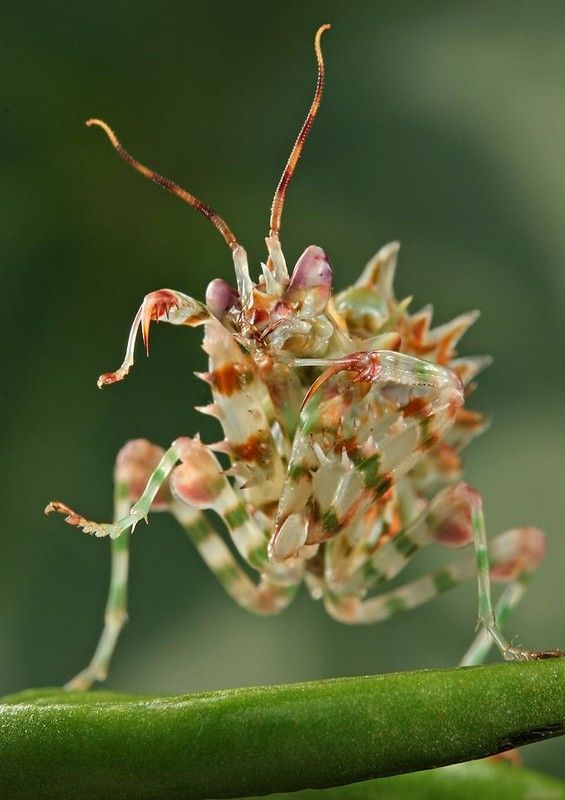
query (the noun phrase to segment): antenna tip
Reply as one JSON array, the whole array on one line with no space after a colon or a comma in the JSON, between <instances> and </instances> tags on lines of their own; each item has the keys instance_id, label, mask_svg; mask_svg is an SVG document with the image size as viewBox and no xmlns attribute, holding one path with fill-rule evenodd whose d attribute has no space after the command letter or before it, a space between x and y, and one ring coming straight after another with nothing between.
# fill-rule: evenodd
<instances>
[{"instance_id":1,"label":"antenna tip","mask_svg":"<svg viewBox=\"0 0 565 800\"><path fill-rule=\"evenodd\" d=\"M118 140L110 126L102 120L95 118L91 118L86 121L86 126L89 127L96 126L101 128L106 134L115 148L118 146Z\"/></svg>"}]
</instances>

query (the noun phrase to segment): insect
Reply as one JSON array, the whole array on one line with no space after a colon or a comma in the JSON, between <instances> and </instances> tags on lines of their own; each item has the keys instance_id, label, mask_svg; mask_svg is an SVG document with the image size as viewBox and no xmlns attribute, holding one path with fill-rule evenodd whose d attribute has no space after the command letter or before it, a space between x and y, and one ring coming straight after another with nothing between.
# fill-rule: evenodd
<instances>
[{"instance_id":1,"label":"insect","mask_svg":"<svg viewBox=\"0 0 565 800\"><path fill-rule=\"evenodd\" d=\"M49 503L45 511L64 513L66 522L98 537L112 539L111 581L102 635L90 663L66 687L80 690L105 677L126 615L129 533L152 511L168 511L176 517L223 588L241 607L258 614L277 614L291 602L302 582L335 619L348 623L373 623L415 607L477 574L479 632L465 657L465 663L479 663L493 641L505 659L526 659L554 655L553 651L538 653L510 644L500 629L491 598L491 579L506 584L496 611L501 621L521 597L528 579L544 555L543 532L529 526L508 530L488 545L480 495L461 480L460 452L486 425L481 415L464 407L477 375L491 361L486 357L457 357L456 344L478 315L467 312L433 329L431 306L410 314L408 300L398 301L392 288L399 244L387 244L370 260L353 286L334 294L330 261L322 247L307 246L289 276L279 237L286 193L321 102L326 77L320 39L330 25L322 25L315 34L317 81L314 97L275 192L266 242L268 256L256 283L251 279L245 251L226 222L195 196L140 163L126 151L106 122L93 118L86 123L102 129L119 155L133 168L207 217L224 239L233 257L236 287L219 278L209 283L204 304L176 290L162 289L146 295L133 321L122 366L98 379L100 387L123 380L134 364L134 351L139 329L148 353L150 327L153 321L202 328L209 368L198 376L209 384L213 402L199 410L217 419L224 434L219 442L205 445L198 436L178 438L166 451L145 440L130 441L118 454L115 470L115 522L92 522L59 501ZM428 546L460 548L473 544L475 550L432 573L391 590L385 584L398 575L417 551ZM209 512L214 512L228 533L218 533ZM235 556L259 574L255 583Z\"/></svg>"}]
</instances>

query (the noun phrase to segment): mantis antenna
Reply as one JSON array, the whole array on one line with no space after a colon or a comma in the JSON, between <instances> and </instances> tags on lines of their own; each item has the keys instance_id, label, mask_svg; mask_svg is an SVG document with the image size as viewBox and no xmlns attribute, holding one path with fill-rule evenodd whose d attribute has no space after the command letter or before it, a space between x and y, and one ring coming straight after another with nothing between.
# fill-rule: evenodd
<instances>
[{"instance_id":1,"label":"mantis antenna","mask_svg":"<svg viewBox=\"0 0 565 800\"><path fill-rule=\"evenodd\" d=\"M86 123L87 127L98 126L105 132L112 145L119 155L138 172L164 189L176 196L208 218L221 235L232 251L239 247L235 236L229 226L218 214L196 197L173 182L140 163L125 150L108 124L98 119L89 119Z\"/></svg>"},{"instance_id":2,"label":"mantis antenna","mask_svg":"<svg viewBox=\"0 0 565 800\"><path fill-rule=\"evenodd\" d=\"M276 189L271 208L270 225L270 236L278 239L280 230L286 192L318 111L321 101L324 87L325 69L321 45L322 34L332 26L324 23L315 33L314 46L318 70L316 87L314 95L309 111L297 137Z\"/></svg>"}]
</instances>

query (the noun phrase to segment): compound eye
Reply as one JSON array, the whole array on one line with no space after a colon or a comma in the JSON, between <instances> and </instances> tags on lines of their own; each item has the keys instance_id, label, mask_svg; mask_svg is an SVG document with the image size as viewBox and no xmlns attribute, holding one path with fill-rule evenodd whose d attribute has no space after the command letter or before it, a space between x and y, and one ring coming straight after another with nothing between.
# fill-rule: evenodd
<instances>
[{"instance_id":1,"label":"compound eye","mask_svg":"<svg viewBox=\"0 0 565 800\"><path fill-rule=\"evenodd\" d=\"M231 308L239 304L239 294L224 280L219 278L211 281L208 285L205 297L207 306L211 313L217 318L221 320Z\"/></svg>"},{"instance_id":2,"label":"compound eye","mask_svg":"<svg viewBox=\"0 0 565 800\"><path fill-rule=\"evenodd\" d=\"M289 285L289 290L309 289L315 286L321 286L331 288L333 276L332 269L328 258L323 249L314 245L308 246L298 260L292 274Z\"/></svg>"}]
</instances>

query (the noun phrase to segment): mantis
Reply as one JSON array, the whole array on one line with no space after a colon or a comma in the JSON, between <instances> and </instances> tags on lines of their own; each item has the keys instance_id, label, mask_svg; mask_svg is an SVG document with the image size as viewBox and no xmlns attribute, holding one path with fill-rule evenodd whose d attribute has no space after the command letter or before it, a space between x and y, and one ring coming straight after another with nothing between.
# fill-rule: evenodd
<instances>
[{"instance_id":1,"label":"mantis","mask_svg":"<svg viewBox=\"0 0 565 800\"><path fill-rule=\"evenodd\" d=\"M105 677L126 616L129 539L137 524L154 511L167 511L175 517L226 592L242 607L256 614L277 614L289 605L301 585L338 621L351 624L378 622L419 605L477 575L479 632L464 658L466 664L481 662L493 642L506 660L556 656L560 651L534 652L508 642L499 625L522 597L527 581L545 555L545 537L537 527L519 527L500 534L488 545L481 496L461 479L461 450L486 427L483 416L465 407L478 373L490 363L488 356L457 357L457 343L479 314L467 311L446 324L433 328L431 305L411 314L410 299L397 300L393 287L399 244L391 243L378 250L351 287L335 292L330 258L320 246L308 245L289 274L281 243L281 226L286 194L321 102L326 77L321 41L329 25L322 25L314 36L318 78L313 99L275 191L266 241L267 256L256 282L251 279L246 252L227 223L200 199L130 156L106 122L92 118L86 125L101 128L120 157L138 172L206 216L222 236L232 255L236 286L218 278L209 282L203 303L177 290L163 288L145 296L133 320L122 366L99 377L99 388L124 380L134 365L134 351L140 330L147 353L152 322L203 328L203 346L208 358L207 371L196 374L210 386L211 402L198 410L217 419L222 433L218 442L204 444L198 435L179 437L166 449L143 439L128 442L118 454L115 469L115 521L92 522L61 501L50 502L45 511L63 513L66 522L96 537L110 537L112 549L111 578L103 631L90 663L66 687L82 691ZM442 568L390 590L387 585L423 547L459 549L471 549ZM491 594L491 580L506 585L495 610Z\"/></svg>"}]
</instances>

